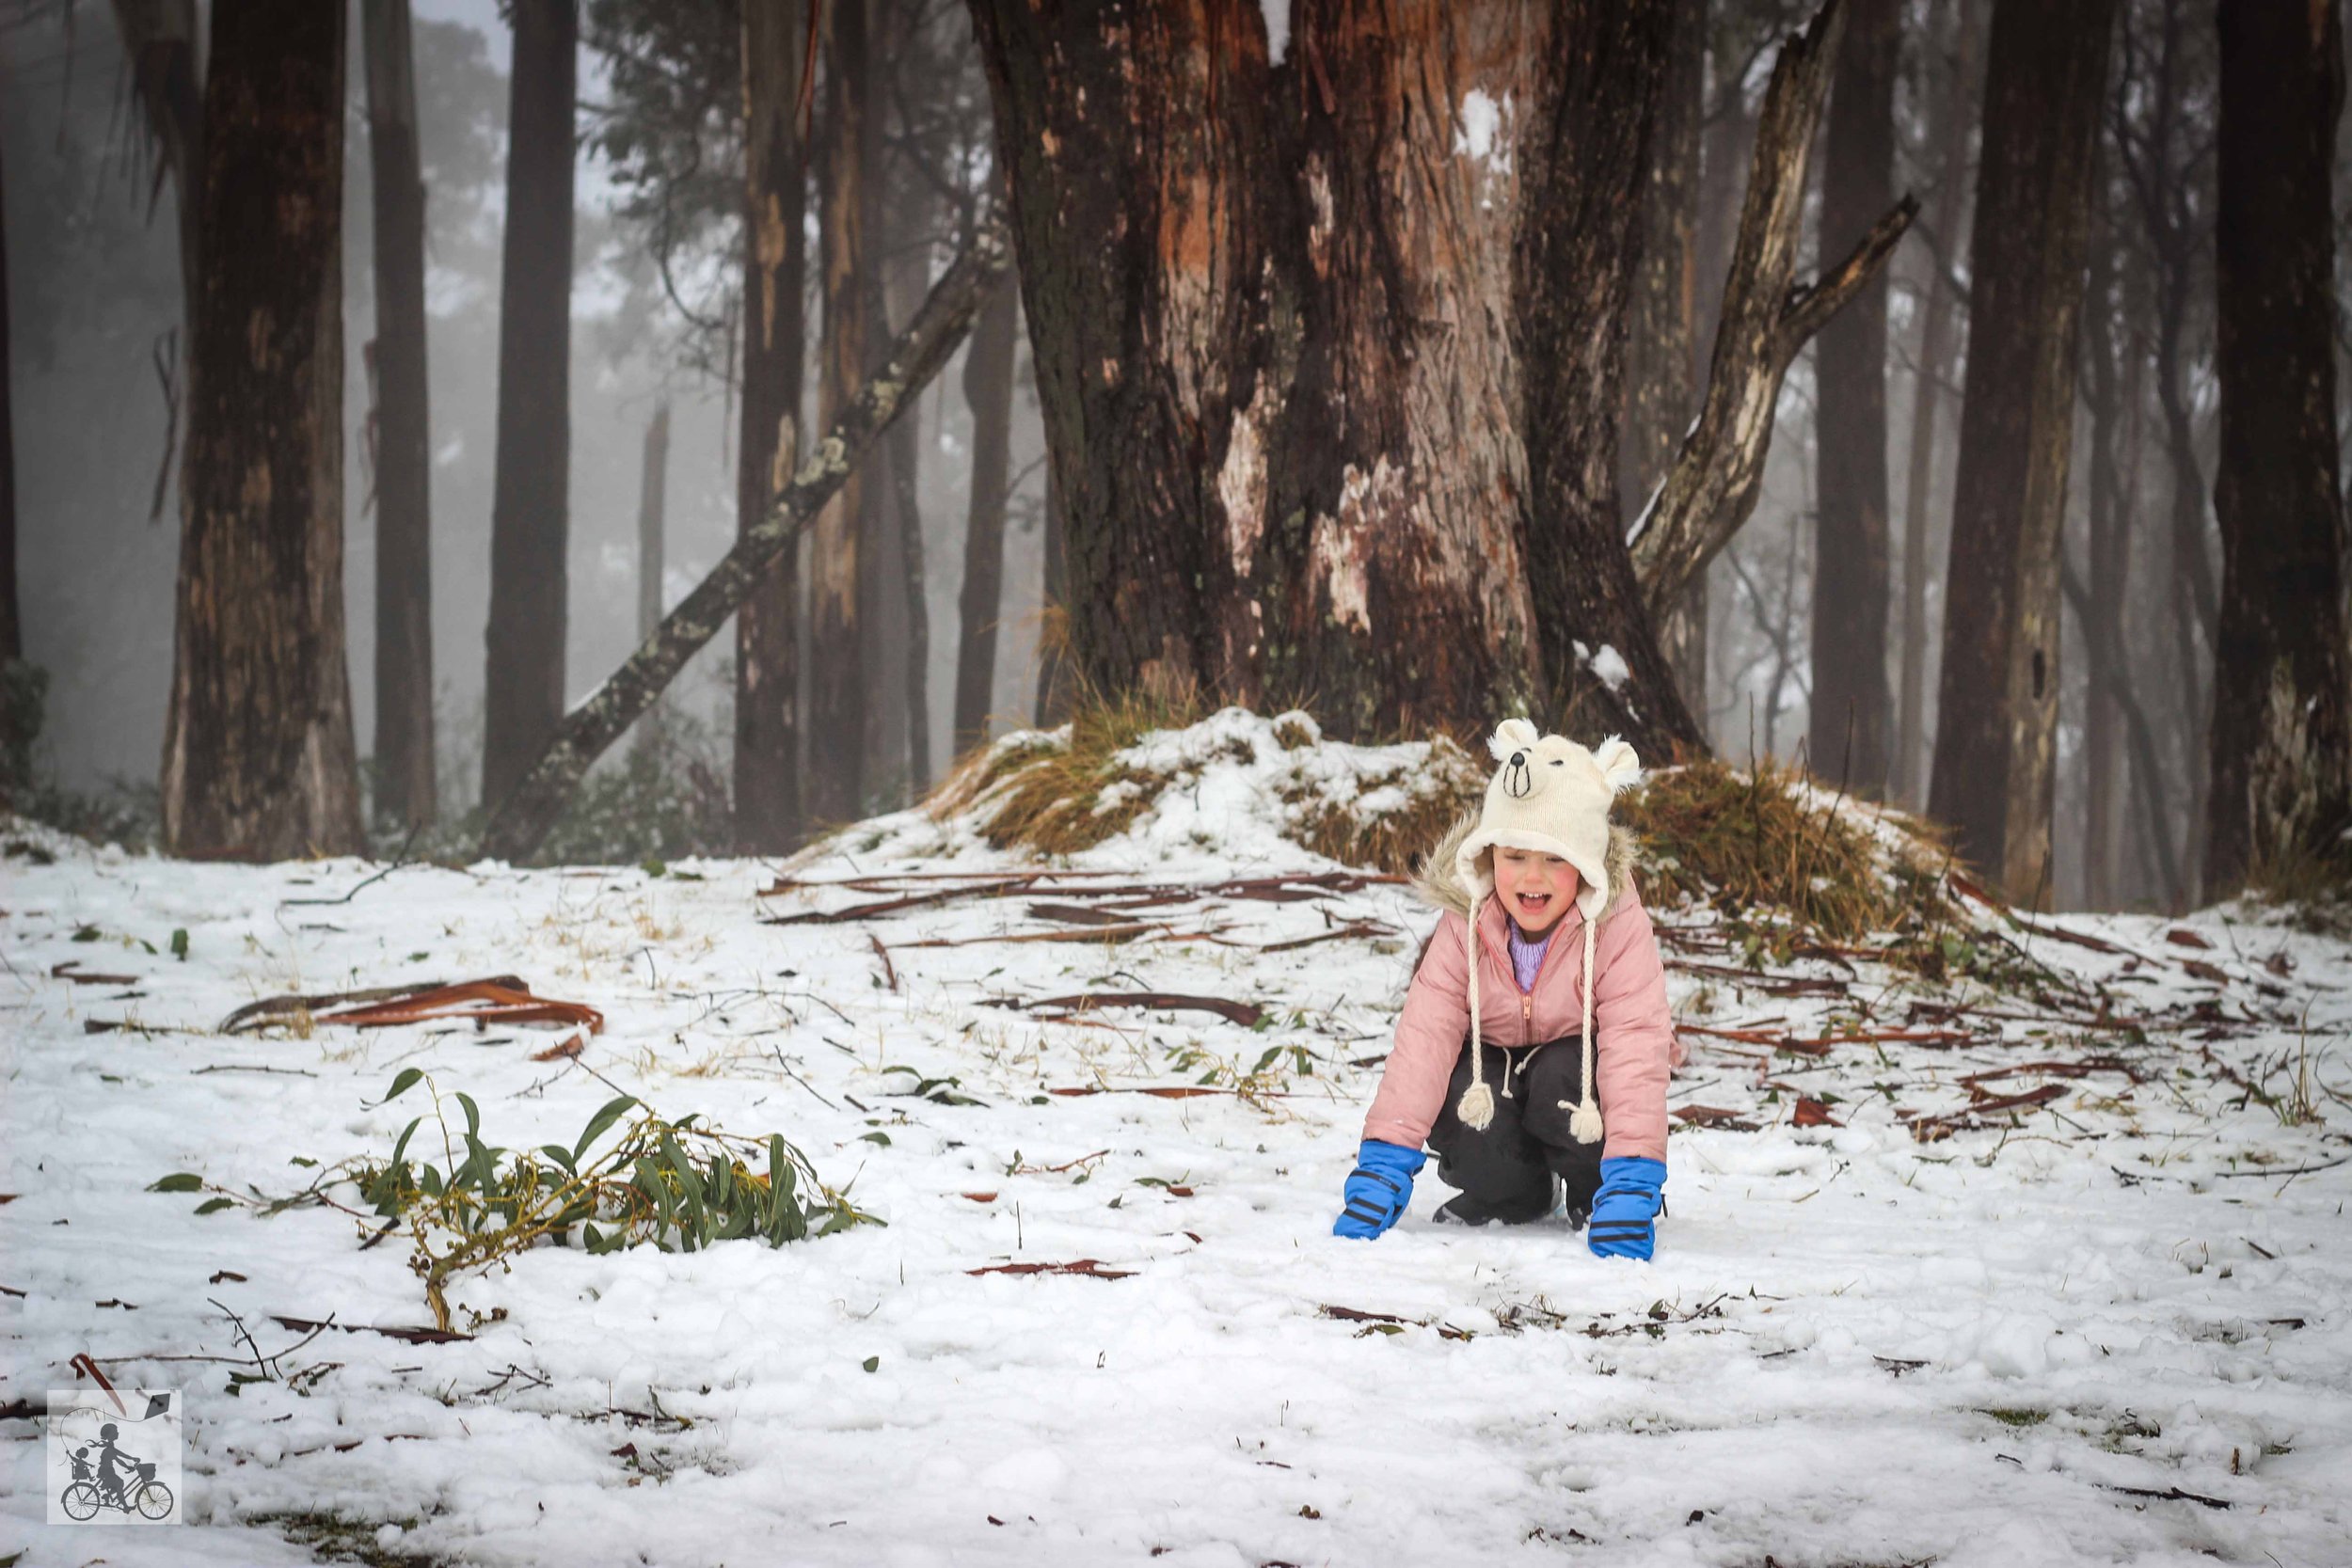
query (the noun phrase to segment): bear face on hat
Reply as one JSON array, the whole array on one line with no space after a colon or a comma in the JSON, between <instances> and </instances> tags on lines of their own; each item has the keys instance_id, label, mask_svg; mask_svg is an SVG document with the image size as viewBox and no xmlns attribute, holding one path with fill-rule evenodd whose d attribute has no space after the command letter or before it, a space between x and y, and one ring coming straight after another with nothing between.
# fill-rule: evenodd
<instances>
[{"instance_id":1,"label":"bear face on hat","mask_svg":"<svg viewBox=\"0 0 2352 1568\"><path fill-rule=\"evenodd\" d=\"M1499 845L1557 855L1578 869L1581 884L1576 902L1588 921L1597 917L1610 894L1607 856L1610 808L1615 794L1640 779L1639 760L1632 747L1614 736L1592 752L1561 735L1542 735L1529 720L1514 718L1500 724L1487 743L1498 767L1488 785L1479 824L1456 851L1456 875L1475 903L1492 891L1491 849Z\"/></svg>"}]
</instances>

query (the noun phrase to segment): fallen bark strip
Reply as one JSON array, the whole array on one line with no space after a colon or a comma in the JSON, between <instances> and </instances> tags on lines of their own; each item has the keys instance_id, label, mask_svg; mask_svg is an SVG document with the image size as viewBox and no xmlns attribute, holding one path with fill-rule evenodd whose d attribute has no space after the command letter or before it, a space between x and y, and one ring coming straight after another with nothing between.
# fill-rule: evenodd
<instances>
[{"instance_id":1,"label":"fallen bark strip","mask_svg":"<svg viewBox=\"0 0 2352 1568\"><path fill-rule=\"evenodd\" d=\"M762 917L762 923L782 926L848 922L934 905L964 897L994 895L1009 891L1027 891L1039 878L1029 875L965 887L913 895L847 907L836 911L814 911L787 915ZM759 896L769 896L781 889L781 884Z\"/></svg>"},{"instance_id":2,"label":"fallen bark strip","mask_svg":"<svg viewBox=\"0 0 2352 1568\"><path fill-rule=\"evenodd\" d=\"M1060 1097L1087 1097L1101 1094L1136 1094L1169 1100L1182 1100L1203 1097L1242 1097L1242 1091L1231 1088L1200 1085L1160 1085L1149 1086L1080 1085L1050 1088L1047 1093ZM1252 1092L1247 1099L1293 1098L1289 1093L1278 1091Z\"/></svg>"},{"instance_id":3,"label":"fallen bark strip","mask_svg":"<svg viewBox=\"0 0 2352 1568\"><path fill-rule=\"evenodd\" d=\"M1080 929L992 935L960 939L928 939L896 944L901 949L952 947L994 942L1104 942L1123 941L1149 934L1168 931L1168 927L1154 923L1137 923L1127 925Z\"/></svg>"},{"instance_id":4,"label":"fallen bark strip","mask_svg":"<svg viewBox=\"0 0 2352 1568\"><path fill-rule=\"evenodd\" d=\"M591 1034L601 1033L604 1021L600 1011L581 1004L535 996L524 985L477 981L419 991L390 1001L312 1014L314 1022L370 1028L443 1020L473 1022L478 1029L491 1022L518 1023L548 1022L584 1027Z\"/></svg>"},{"instance_id":5,"label":"fallen bark strip","mask_svg":"<svg viewBox=\"0 0 2352 1568\"><path fill-rule=\"evenodd\" d=\"M2048 1085L2035 1090L2016 1095L1989 1099L1956 1111L1909 1119L1908 1123L1916 1142L1934 1142L1957 1132L1982 1126L1975 1118L1980 1116L2040 1105L2063 1097L2069 1090L2065 1085Z\"/></svg>"},{"instance_id":6,"label":"fallen bark strip","mask_svg":"<svg viewBox=\"0 0 2352 1568\"><path fill-rule=\"evenodd\" d=\"M1989 1069L1963 1077L1958 1082L1972 1089L1980 1083L2001 1078L2034 1073L2071 1078L2080 1078L2100 1071L2121 1072L2137 1084L2145 1078L2132 1064L2117 1057L2099 1057L2077 1062L2044 1061L2026 1063Z\"/></svg>"},{"instance_id":7,"label":"fallen bark strip","mask_svg":"<svg viewBox=\"0 0 2352 1568\"><path fill-rule=\"evenodd\" d=\"M52 967L49 973L51 977L63 979L77 985L126 985L137 983L142 977L135 974L85 972L79 970L80 959L64 961Z\"/></svg>"},{"instance_id":8,"label":"fallen bark strip","mask_svg":"<svg viewBox=\"0 0 2352 1568\"><path fill-rule=\"evenodd\" d=\"M1144 991L1140 992L1085 992L1032 1001L1023 1005L1032 1008L1061 1007L1083 1010L1105 1006L1131 1006L1160 1010L1201 1010L1215 1013L1247 1028L1256 1028L1263 1019L1263 1011L1253 1004L1218 998L1171 993Z\"/></svg>"},{"instance_id":9,"label":"fallen bark strip","mask_svg":"<svg viewBox=\"0 0 2352 1568\"><path fill-rule=\"evenodd\" d=\"M595 761L648 709L695 653L708 642L766 577L771 563L794 544L898 414L932 380L965 337L978 309L1010 262L1010 237L1001 219L993 215L979 221L963 249L928 295L905 332L892 344L881 372L866 384L755 526L741 531L722 560L597 690L566 715L530 772L493 810L480 844L482 856L519 863L536 850Z\"/></svg>"},{"instance_id":10,"label":"fallen bark strip","mask_svg":"<svg viewBox=\"0 0 2352 1568\"><path fill-rule=\"evenodd\" d=\"M1728 980L1745 989L1779 995L1819 994L1843 996L1850 994L1850 983L1842 980L1774 975L1728 966L1698 963L1681 959L1668 959L1664 967L1685 973Z\"/></svg>"},{"instance_id":11,"label":"fallen bark strip","mask_svg":"<svg viewBox=\"0 0 2352 1568\"><path fill-rule=\"evenodd\" d=\"M1002 1264L964 1271L971 1275L1031 1275L1043 1274L1071 1275L1107 1280L1132 1276L1138 1271L1107 1269L1095 1259L1081 1259L1067 1262L1029 1262Z\"/></svg>"},{"instance_id":12,"label":"fallen bark strip","mask_svg":"<svg viewBox=\"0 0 2352 1568\"><path fill-rule=\"evenodd\" d=\"M346 1324L272 1314L272 1321L294 1331L316 1331L330 1328L344 1332L359 1332L374 1334L410 1343L440 1343L470 1341L475 1336L460 1332L423 1327L383 1327L362 1324Z\"/></svg>"},{"instance_id":13,"label":"fallen bark strip","mask_svg":"<svg viewBox=\"0 0 2352 1568\"><path fill-rule=\"evenodd\" d=\"M503 986L521 991L528 989L517 975L500 974L470 981L427 980L333 993L301 994L264 998L235 1009L215 1027L217 1033L233 1034L290 1015L309 1013L342 1005L381 1003L459 985L477 984Z\"/></svg>"},{"instance_id":14,"label":"fallen bark strip","mask_svg":"<svg viewBox=\"0 0 2352 1568\"><path fill-rule=\"evenodd\" d=\"M2213 1510L2227 1510L2236 1505L2232 1501L2188 1492L2176 1485L2162 1490L2114 1485L2107 1485L2105 1489L2125 1495L2166 1500L2188 1500Z\"/></svg>"}]
</instances>

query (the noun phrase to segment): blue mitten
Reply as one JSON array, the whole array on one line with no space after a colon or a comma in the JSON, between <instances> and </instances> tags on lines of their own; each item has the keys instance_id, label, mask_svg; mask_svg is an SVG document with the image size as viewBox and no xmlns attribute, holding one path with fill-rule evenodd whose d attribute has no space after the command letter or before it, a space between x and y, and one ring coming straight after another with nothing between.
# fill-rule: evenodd
<instances>
[{"instance_id":1,"label":"blue mitten","mask_svg":"<svg viewBox=\"0 0 2352 1568\"><path fill-rule=\"evenodd\" d=\"M1333 1226L1333 1235L1357 1239L1375 1239L1394 1225L1410 1202L1413 1177L1426 1162L1423 1152L1383 1141L1367 1139L1360 1145L1358 1165L1343 1187L1343 1212Z\"/></svg>"},{"instance_id":2,"label":"blue mitten","mask_svg":"<svg viewBox=\"0 0 2352 1568\"><path fill-rule=\"evenodd\" d=\"M1588 1243L1595 1256L1651 1259L1654 1247L1654 1220L1661 1206L1661 1194L1667 1171L1661 1161L1638 1157L1604 1158L1600 1166L1602 1180L1595 1196L1588 1223Z\"/></svg>"}]
</instances>

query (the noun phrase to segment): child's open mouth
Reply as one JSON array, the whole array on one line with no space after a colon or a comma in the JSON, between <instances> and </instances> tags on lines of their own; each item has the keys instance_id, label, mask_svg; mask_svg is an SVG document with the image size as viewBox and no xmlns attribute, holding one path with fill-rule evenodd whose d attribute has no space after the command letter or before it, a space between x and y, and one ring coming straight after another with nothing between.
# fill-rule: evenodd
<instances>
[{"instance_id":1,"label":"child's open mouth","mask_svg":"<svg viewBox=\"0 0 2352 1568\"><path fill-rule=\"evenodd\" d=\"M1533 894L1522 893L1517 895L1517 902L1522 912L1531 914L1539 913L1547 908L1551 895L1547 893Z\"/></svg>"}]
</instances>

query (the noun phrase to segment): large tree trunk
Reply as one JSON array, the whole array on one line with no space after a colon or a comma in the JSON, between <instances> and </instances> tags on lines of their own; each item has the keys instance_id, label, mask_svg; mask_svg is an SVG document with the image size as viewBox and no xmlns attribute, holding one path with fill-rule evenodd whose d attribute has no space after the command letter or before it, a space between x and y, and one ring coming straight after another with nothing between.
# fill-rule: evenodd
<instances>
[{"instance_id":1,"label":"large tree trunk","mask_svg":"<svg viewBox=\"0 0 2352 1568\"><path fill-rule=\"evenodd\" d=\"M866 123L878 107L866 102L867 0L844 0L827 8L821 137L818 156L823 315L818 424L833 424L866 378L871 331L870 208ZM853 473L814 528L810 559L811 687L806 774L806 812L820 823L836 824L857 819L863 808L867 709L861 627L865 481Z\"/></svg>"},{"instance_id":2,"label":"large tree trunk","mask_svg":"<svg viewBox=\"0 0 2352 1568\"><path fill-rule=\"evenodd\" d=\"M1811 634L1812 670L1809 753L1816 775L1874 796L1885 785L1892 715L1886 671L1889 570L1886 380L1886 282L1882 271L1822 329L1816 343L1818 521ZM1823 255L1867 230L1894 201L1895 97L1899 39L1898 0L1853 0L1832 89L1819 231Z\"/></svg>"},{"instance_id":3,"label":"large tree trunk","mask_svg":"<svg viewBox=\"0 0 2352 1568\"><path fill-rule=\"evenodd\" d=\"M165 842L172 853L269 858L358 851L363 846L343 642L341 209L343 139L344 8L296 0L250 0L215 9L205 102L199 230L238 238L203 267L192 338L190 421L182 483L183 515L173 677L160 778Z\"/></svg>"},{"instance_id":4,"label":"large tree trunk","mask_svg":"<svg viewBox=\"0 0 2352 1568\"><path fill-rule=\"evenodd\" d=\"M1230 0L1137 8L1081 3L1048 13L1008 0L972 0L1021 245L1023 288L1066 548L1071 648L1092 684L1259 705L1311 698L1335 736L1466 726L1529 703L1582 726L1620 728L1647 750L1698 737L1664 667L1619 542L1613 445L1631 226L1669 30L1666 5L1366 4L1311 0L1294 6L1285 56L1270 60L1261 8Z\"/></svg>"},{"instance_id":5,"label":"large tree trunk","mask_svg":"<svg viewBox=\"0 0 2352 1568\"><path fill-rule=\"evenodd\" d=\"M2128 672L2109 669L2108 650L2121 645L2121 610L2127 586L2129 531L2136 498L2138 377L2131 372L2141 357L2118 330L2119 255L2112 226L2101 215L2095 222L2085 327L2088 358L2085 392L2090 426L2088 499L2089 615L2083 618L2083 642L2090 666L2084 725L2085 820L2082 851L2085 905L2101 910L2116 908L2115 858L2122 711L2109 688Z\"/></svg>"},{"instance_id":6,"label":"large tree trunk","mask_svg":"<svg viewBox=\"0 0 2352 1568\"><path fill-rule=\"evenodd\" d=\"M484 746L484 804L494 811L545 749L564 711L564 662L567 619L569 312L574 218L574 115L577 21L574 0L516 0L503 261Z\"/></svg>"},{"instance_id":7,"label":"large tree trunk","mask_svg":"<svg viewBox=\"0 0 2352 1568\"><path fill-rule=\"evenodd\" d=\"M2345 541L2335 410L2332 147L2344 92L2344 43L2337 0L2293 8L2261 0L2221 0L2217 278L2220 443L2215 499L2224 548L2217 653L2213 719L2205 886L2209 896L2313 856L2344 861L2343 834L2352 824L2352 750L2347 747L2347 653L2344 597Z\"/></svg>"},{"instance_id":8,"label":"large tree trunk","mask_svg":"<svg viewBox=\"0 0 2352 1568\"><path fill-rule=\"evenodd\" d=\"M847 405L839 421L823 433L764 516L664 618L660 627L592 695L568 714L522 783L492 815L483 835L482 853L516 861L535 850L594 762L652 705L693 655L716 634L766 576L773 558L793 546L899 410L919 394L962 341L983 298L1009 261L1008 236L993 221L984 224L930 293L872 378Z\"/></svg>"},{"instance_id":9,"label":"large tree trunk","mask_svg":"<svg viewBox=\"0 0 2352 1568\"><path fill-rule=\"evenodd\" d=\"M16 496L13 438L9 320L4 199L0 199L0 670L24 657L18 584ZM0 754L13 754L20 741L11 727L15 718L5 690L0 690Z\"/></svg>"},{"instance_id":10,"label":"large tree trunk","mask_svg":"<svg viewBox=\"0 0 2352 1568\"><path fill-rule=\"evenodd\" d=\"M1897 730L1889 773L1889 798L1915 809L1924 805L1926 775L1926 697L1929 634L1927 594L1931 563L1931 515L1934 456L1944 385L1954 370L1952 329L1957 300L1947 267L1933 261L1928 265L1911 408L1904 513L1903 618ZM1931 100L1928 144L1939 150L1941 164L1931 222L1936 245L1947 248L1958 245L1968 187L1967 162L1979 31L1978 0L1955 0L1957 40L1950 74L1939 77Z\"/></svg>"},{"instance_id":11,"label":"large tree trunk","mask_svg":"<svg viewBox=\"0 0 2352 1568\"><path fill-rule=\"evenodd\" d=\"M406 829L430 824L436 813L429 436L424 277L425 208L419 156L409 0L363 0L363 22L373 183L376 313L375 365L377 389L376 475L375 810L380 819Z\"/></svg>"},{"instance_id":12,"label":"large tree trunk","mask_svg":"<svg viewBox=\"0 0 2352 1568\"><path fill-rule=\"evenodd\" d=\"M1699 209L1708 0L1685 0L1674 7L1673 31L1640 216L1641 253L1629 300L1624 418L1619 445L1619 507L1628 527L1673 464L1698 404ZM1708 643L1706 580L1702 573L1665 618L1660 631L1661 646L1686 705L1705 730Z\"/></svg>"},{"instance_id":13,"label":"large tree trunk","mask_svg":"<svg viewBox=\"0 0 2352 1568\"><path fill-rule=\"evenodd\" d=\"M801 399L804 360L805 146L795 106L807 70L805 8L794 2L744 7L742 44L746 113L746 228L738 515L739 538L758 526L798 466ZM797 644L800 589L795 550L784 550L737 617L734 795L737 843L744 852L775 854L791 849L801 833Z\"/></svg>"},{"instance_id":14,"label":"large tree trunk","mask_svg":"<svg viewBox=\"0 0 2352 1568\"><path fill-rule=\"evenodd\" d=\"M985 740L993 691L1003 582L1004 537L1009 470L1010 430L1019 324L1018 280L1010 278L979 316L965 359L961 389L971 414L973 446L962 586L960 594L960 640L954 704L954 751L959 754Z\"/></svg>"},{"instance_id":15,"label":"large tree trunk","mask_svg":"<svg viewBox=\"0 0 2352 1568\"><path fill-rule=\"evenodd\" d=\"M1038 673L1032 721L1040 728L1055 728L1069 720L1075 699L1074 671L1068 648L1067 562L1061 511L1057 503L1057 488L1049 463L1046 476L1042 543L1042 606L1038 641Z\"/></svg>"},{"instance_id":16,"label":"large tree trunk","mask_svg":"<svg viewBox=\"0 0 2352 1568\"><path fill-rule=\"evenodd\" d=\"M1931 811L1955 828L1958 850L2020 902L2036 900L2048 872L2058 685L2058 539L2066 502L2086 235L2114 0L1996 0L1988 49L1983 142L1971 252L1971 309Z\"/></svg>"}]
</instances>

